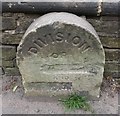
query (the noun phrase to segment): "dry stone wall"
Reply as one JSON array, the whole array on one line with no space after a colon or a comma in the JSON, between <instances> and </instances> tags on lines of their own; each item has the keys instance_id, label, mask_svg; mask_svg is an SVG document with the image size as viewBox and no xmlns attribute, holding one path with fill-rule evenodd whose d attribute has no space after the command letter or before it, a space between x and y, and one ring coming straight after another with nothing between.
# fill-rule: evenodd
<instances>
[{"instance_id":1,"label":"dry stone wall","mask_svg":"<svg viewBox=\"0 0 120 116\"><path fill-rule=\"evenodd\" d=\"M2 32L0 35L2 38L1 45L2 43L1 49L2 47L2 64L1 68L2 70L2 74L11 75L13 76L18 75L16 76L20 75L19 69L18 68L16 64L16 53L18 45L22 38L25 32L31 23L37 18L41 16L40 14L32 14L14 13L3 13L2 16ZM119 26L119 17L113 17L104 16L100 17L86 17L86 20L93 25L93 26L97 32L97 33L99 36L105 51L105 61L106 59L105 66L105 71L104 73L105 77L110 76L111 76L115 78L120 79L120 57L119 59L120 53L120 39L119 35L120 31Z\"/></svg>"}]
</instances>

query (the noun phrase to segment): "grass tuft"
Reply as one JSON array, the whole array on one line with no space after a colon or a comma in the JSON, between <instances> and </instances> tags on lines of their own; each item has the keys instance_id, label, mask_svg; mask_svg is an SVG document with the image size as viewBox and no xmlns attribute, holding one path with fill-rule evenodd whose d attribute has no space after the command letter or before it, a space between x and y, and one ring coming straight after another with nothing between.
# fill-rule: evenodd
<instances>
[{"instance_id":1,"label":"grass tuft","mask_svg":"<svg viewBox=\"0 0 120 116\"><path fill-rule=\"evenodd\" d=\"M67 97L69 98L65 98L58 101L61 101L62 103L65 107L65 108L69 110L73 110L82 109L86 111L90 111L91 109L91 108L88 102L87 101L86 97L77 95L78 94L73 94L71 95Z\"/></svg>"}]
</instances>

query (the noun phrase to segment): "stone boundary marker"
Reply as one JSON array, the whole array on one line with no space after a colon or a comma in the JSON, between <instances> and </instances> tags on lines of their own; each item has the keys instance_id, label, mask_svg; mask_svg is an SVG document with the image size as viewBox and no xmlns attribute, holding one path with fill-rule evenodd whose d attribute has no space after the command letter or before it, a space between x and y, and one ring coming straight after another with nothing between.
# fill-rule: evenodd
<instances>
[{"instance_id":1,"label":"stone boundary marker","mask_svg":"<svg viewBox=\"0 0 120 116\"><path fill-rule=\"evenodd\" d=\"M39 95L44 96L48 96L67 95L75 92L82 93L84 92L89 93L90 96L95 97L99 97L100 87L102 82L104 69L105 60L105 56L103 48L98 36L94 29L85 19L69 13L60 12L62 13L50 13L43 16L34 21L27 30L22 39L18 47L16 56L17 60L17 64L21 73L25 90L26 95L33 96L37 96Z\"/></svg>"}]
</instances>

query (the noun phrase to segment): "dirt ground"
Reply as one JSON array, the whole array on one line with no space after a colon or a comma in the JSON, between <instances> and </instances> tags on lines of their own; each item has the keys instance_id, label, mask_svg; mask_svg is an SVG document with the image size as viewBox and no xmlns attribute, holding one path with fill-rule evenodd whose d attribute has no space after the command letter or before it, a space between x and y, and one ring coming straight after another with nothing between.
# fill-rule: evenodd
<instances>
[{"instance_id":1,"label":"dirt ground","mask_svg":"<svg viewBox=\"0 0 120 116\"><path fill-rule=\"evenodd\" d=\"M24 97L23 86L22 88L21 81L21 77L16 77L8 76L10 77L2 76L0 79L0 87L2 84L2 90L0 91L2 94L1 96L0 94L0 98L2 98L2 100L0 106L2 105L2 110L0 113L5 114L91 114L92 112L85 111L81 110L71 111L66 111L63 105L58 101L57 100L53 101L49 100L49 99L45 102L37 100L31 100ZM101 89L101 96L99 100L97 101L89 101L90 104L94 112L94 114L118 114L118 91L116 88L116 83L111 77L107 77L109 78L103 80L103 83Z\"/></svg>"}]
</instances>

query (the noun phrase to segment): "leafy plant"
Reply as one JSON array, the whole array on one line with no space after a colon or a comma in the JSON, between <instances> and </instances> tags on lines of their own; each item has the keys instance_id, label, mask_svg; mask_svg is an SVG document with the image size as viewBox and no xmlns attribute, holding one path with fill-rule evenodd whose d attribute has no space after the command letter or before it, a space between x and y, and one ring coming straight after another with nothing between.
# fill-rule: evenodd
<instances>
[{"instance_id":1,"label":"leafy plant","mask_svg":"<svg viewBox=\"0 0 120 116\"><path fill-rule=\"evenodd\" d=\"M70 110L82 109L86 111L90 111L91 109L91 108L88 102L87 101L86 97L77 95L78 94L73 94L69 96L67 97L69 98L65 98L58 101L61 101L62 103L65 107L66 108Z\"/></svg>"}]
</instances>

